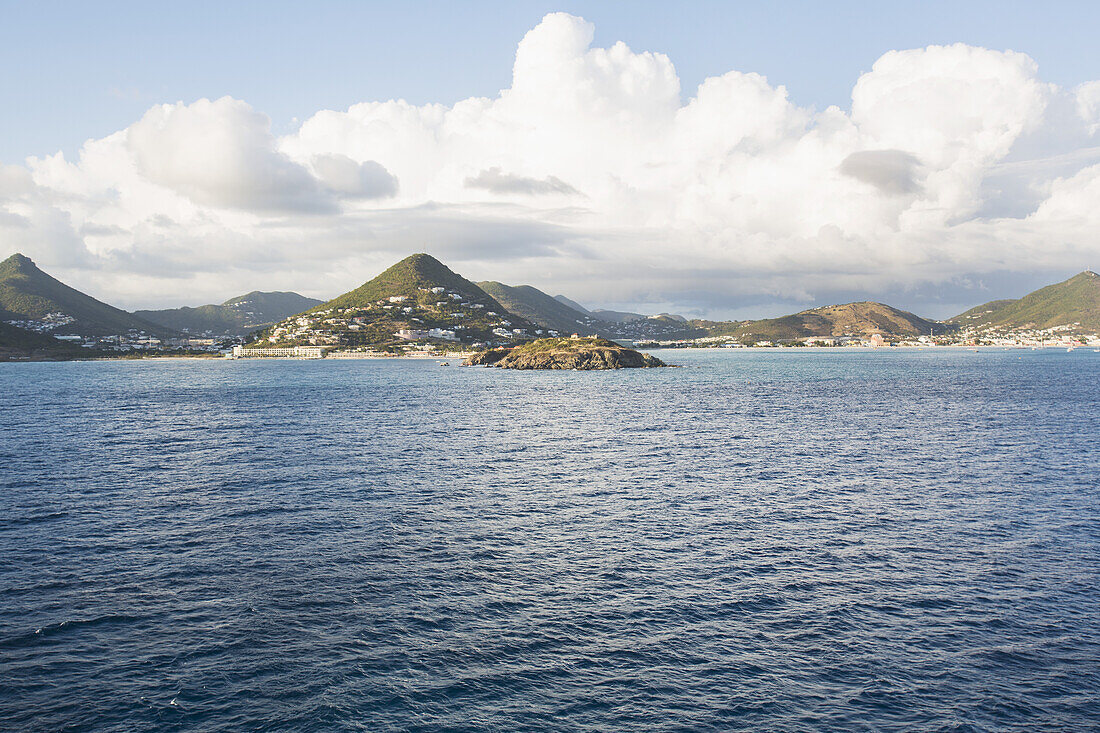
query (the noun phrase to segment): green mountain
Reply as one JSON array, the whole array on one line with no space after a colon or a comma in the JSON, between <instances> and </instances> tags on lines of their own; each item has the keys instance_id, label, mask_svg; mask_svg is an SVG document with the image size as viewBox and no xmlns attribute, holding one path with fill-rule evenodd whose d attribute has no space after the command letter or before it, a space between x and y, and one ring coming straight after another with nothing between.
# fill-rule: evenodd
<instances>
[{"instance_id":1,"label":"green mountain","mask_svg":"<svg viewBox=\"0 0 1100 733\"><path fill-rule=\"evenodd\" d=\"M424 293L435 288L442 288L441 293L451 292L459 294L469 302L479 303L492 310L500 310L500 305L472 282L455 273L432 256L420 253L407 257L357 288L313 308L313 312L337 308L360 307L375 304L382 299L403 296L412 300L431 300L440 293Z\"/></svg>"},{"instance_id":2,"label":"green mountain","mask_svg":"<svg viewBox=\"0 0 1100 733\"><path fill-rule=\"evenodd\" d=\"M426 254L415 254L397 263L376 277L355 289L276 324L261 335L258 345L312 344L353 347L387 347L413 340L462 342L467 343L520 339L538 335L539 327L520 316L513 314L475 284L452 271L436 259ZM415 332L404 339L397 335L399 331Z\"/></svg>"},{"instance_id":3,"label":"green mountain","mask_svg":"<svg viewBox=\"0 0 1100 733\"><path fill-rule=\"evenodd\" d=\"M173 335L173 329L158 325L104 303L64 284L42 271L28 258L20 254L15 254L0 263L0 321L13 321L58 334L75 334L85 336L106 336L138 331L162 337Z\"/></svg>"},{"instance_id":4,"label":"green mountain","mask_svg":"<svg viewBox=\"0 0 1100 733\"><path fill-rule=\"evenodd\" d=\"M933 329L943 330L944 326L881 303L869 302L852 303L819 307L779 318L738 322L693 321L692 323L716 336L731 336L743 341L771 341L794 340L817 336L824 337L868 337L876 333L886 338L910 337L930 334Z\"/></svg>"},{"instance_id":5,"label":"green mountain","mask_svg":"<svg viewBox=\"0 0 1100 733\"><path fill-rule=\"evenodd\" d=\"M1015 300L996 300L969 310L953 318L949 322L959 326L979 330L999 330L1006 331L1068 327L1072 331L1092 333L1100 332L1100 275L1091 271L1084 271L1065 281L1042 288Z\"/></svg>"},{"instance_id":6,"label":"green mountain","mask_svg":"<svg viewBox=\"0 0 1100 733\"><path fill-rule=\"evenodd\" d=\"M494 281L484 281L476 284L509 311L545 328L555 330L566 335L577 333L581 335L592 335L600 333L600 322L587 314L567 305L559 298L552 297L534 287L526 285L510 286Z\"/></svg>"},{"instance_id":7,"label":"green mountain","mask_svg":"<svg viewBox=\"0 0 1100 733\"><path fill-rule=\"evenodd\" d=\"M172 309L135 311L134 315L175 330L195 334L242 336L318 305L322 301L290 292L266 292L254 291L226 301L219 305L210 304L197 307L184 307Z\"/></svg>"}]
</instances>

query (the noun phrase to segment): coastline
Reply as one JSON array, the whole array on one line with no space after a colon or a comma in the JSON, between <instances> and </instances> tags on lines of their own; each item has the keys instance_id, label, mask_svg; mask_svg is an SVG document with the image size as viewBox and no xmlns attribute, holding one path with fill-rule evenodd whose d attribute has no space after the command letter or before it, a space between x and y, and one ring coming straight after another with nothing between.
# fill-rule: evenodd
<instances>
[{"instance_id":1,"label":"coastline","mask_svg":"<svg viewBox=\"0 0 1100 733\"><path fill-rule=\"evenodd\" d=\"M94 355L76 355L70 356L50 355L0 358L0 363L93 362L149 362L170 360L191 361L361 361L380 360L421 362L435 360L464 360L475 352L463 352L395 354L376 352L337 352L318 358L288 356L274 357L234 357L219 353L193 354L131 354L114 356ZM661 352L703 351L708 352L796 352L818 354L824 353L937 351L942 350L991 351L1073 351L1092 352L1100 348L1093 345L1080 346L1070 349L1061 344L1040 346L1014 345L983 345L946 344L916 346L904 345L875 347L871 346L804 347L777 346L767 347L681 346L663 346L649 347L646 351Z\"/></svg>"}]
</instances>

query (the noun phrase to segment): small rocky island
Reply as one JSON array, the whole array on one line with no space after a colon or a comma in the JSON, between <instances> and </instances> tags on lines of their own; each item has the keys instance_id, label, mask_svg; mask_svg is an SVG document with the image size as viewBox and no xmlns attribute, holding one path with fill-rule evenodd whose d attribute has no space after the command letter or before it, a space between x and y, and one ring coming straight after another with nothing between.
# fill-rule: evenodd
<instances>
[{"instance_id":1,"label":"small rocky island","mask_svg":"<svg viewBox=\"0 0 1100 733\"><path fill-rule=\"evenodd\" d=\"M464 362L464 366L494 366L502 368L529 370L605 370L627 368L663 367L667 365L656 357L623 347L609 340L593 337L574 338L544 338L513 347L490 349L476 353Z\"/></svg>"}]
</instances>

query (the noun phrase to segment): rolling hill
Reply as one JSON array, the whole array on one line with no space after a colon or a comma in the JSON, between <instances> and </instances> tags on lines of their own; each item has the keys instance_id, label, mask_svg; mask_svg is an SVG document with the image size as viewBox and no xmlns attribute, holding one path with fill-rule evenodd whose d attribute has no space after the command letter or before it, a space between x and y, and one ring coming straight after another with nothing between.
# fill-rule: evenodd
<instances>
[{"instance_id":1,"label":"rolling hill","mask_svg":"<svg viewBox=\"0 0 1100 733\"><path fill-rule=\"evenodd\" d=\"M20 254L15 254L0 263L0 321L15 321L60 334L75 334L85 336L101 336L123 334L133 331L164 337L175 335L174 329L156 324L102 302L62 283L38 268L32 260Z\"/></svg>"},{"instance_id":2,"label":"rolling hill","mask_svg":"<svg viewBox=\"0 0 1100 733\"><path fill-rule=\"evenodd\" d=\"M715 336L732 336L744 341L774 341L803 339L810 337L868 337L876 333L886 338L911 337L928 334L934 329L942 329L943 325L881 303L869 302L857 302L838 305L824 306L777 318L754 321L730 322L696 321L691 322Z\"/></svg>"},{"instance_id":3,"label":"rolling hill","mask_svg":"<svg viewBox=\"0 0 1100 733\"><path fill-rule=\"evenodd\" d=\"M997 300L978 306L952 318L949 322L960 327L988 330L1011 331L1065 327L1069 330L1091 333L1100 332L1100 275L1091 271L1084 271L1069 279L1040 289L1018 299Z\"/></svg>"},{"instance_id":4,"label":"rolling hill","mask_svg":"<svg viewBox=\"0 0 1100 733\"><path fill-rule=\"evenodd\" d=\"M133 315L175 330L192 334L208 334L214 336L243 336L320 304L322 301L290 292L266 292L254 291L226 301L219 305L211 304L194 307L184 307L172 309L135 311Z\"/></svg>"}]
</instances>

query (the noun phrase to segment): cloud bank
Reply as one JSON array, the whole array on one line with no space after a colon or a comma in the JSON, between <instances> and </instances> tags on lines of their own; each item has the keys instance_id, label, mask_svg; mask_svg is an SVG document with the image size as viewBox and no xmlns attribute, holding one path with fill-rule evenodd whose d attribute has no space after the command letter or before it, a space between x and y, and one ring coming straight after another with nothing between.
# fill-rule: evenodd
<instances>
[{"instance_id":1,"label":"cloud bank","mask_svg":"<svg viewBox=\"0 0 1100 733\"><path fill-rule=\"evenodd\" d=\"M418 106L397 99L317 112L290 135L276 136L263 113L233 98L158 105L123 131L85 143L75 161L56 155L0 166L0 256L19 249L74 282L132 307L204 302L260 287L329 296L356 285L410 251L432 251L472 277L535 284L597 306L630 304L728 317L768 302L825 302L843 293L922 294L930 301L1025 273L1071 273L1100 260L1100 80L1068 90L1042 81L1036 64L1026 54L957 45L887 52L854 83L850 110L802 108L791 102L784 87L753 73L731 71L684 91L669 57L616 45L592 48L593 26L579 17L548 14L517 46L511 86L494 97Z\"/></svg>"}]
</instances>

